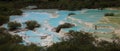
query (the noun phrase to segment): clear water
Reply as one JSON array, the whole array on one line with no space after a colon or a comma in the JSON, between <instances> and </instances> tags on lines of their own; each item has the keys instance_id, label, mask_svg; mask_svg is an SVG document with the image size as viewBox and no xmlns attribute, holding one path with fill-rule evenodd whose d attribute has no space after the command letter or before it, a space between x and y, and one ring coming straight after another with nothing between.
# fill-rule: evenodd
<instances>
[{"instance_id":1,"label":"clear water","mask_svg":"<svg viewBox=\"0 0 120 51\"><path fill-rule=\"evenodd\" d=\"M35 31L30 31L32 30L18 32L19 35L22 36L23 36L23 38L25 41L26 42L34 43L42 46L46 46L50 44L51 43L53 43L60 42L61 36L57 35L60 33L53 32L52 29L56 27L62 23L66 22L71 23L77 25L74 27L65 29L61 29L65 32L68 32L70 30L80 31L81 30L89 32L99 31L101 32L108 31L108 32L113 30L108 29L104 29L94 30L94 24L97 24L102 17L103 17L105 13L110 12L118 13L117 12L119 11L113 10L105 10L89 9L82 9L84 10L73 11L59 10L61 11L57 10L23 10L23 12L24 12L22 16L12 16L10 17L10 21L16 21L21 23L22 25L21 29L22 28L24 28L27 26L24 23L29 20L34 20L38 22L38 23L42 25L41 26L40 28L36 28ZM51 18L53 17L52 14L53 13L59 14L57 15L59 16L55 18ZM74 13L77 15L72 15L68 17L69 12L70 13ZM49 36L47 37L45 38L47 39L41 39L42 36ZM7 27L7 24L3 25L6 27Z\"/></svg>"}]
</instances>

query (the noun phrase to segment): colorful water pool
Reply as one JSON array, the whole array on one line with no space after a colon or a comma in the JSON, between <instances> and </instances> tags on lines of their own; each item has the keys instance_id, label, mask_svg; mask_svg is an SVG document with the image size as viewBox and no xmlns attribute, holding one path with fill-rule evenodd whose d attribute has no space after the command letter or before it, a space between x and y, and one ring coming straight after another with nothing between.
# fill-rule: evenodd
<instances>
[{"instance_id":1,"label":"colorful water pool","mask_svg":"<svg viewBox=\"0 0 120 51\"><path fill-rule=\"evenodd\" d=\"M34 43L41 46L48 46L52 44L53 43L60 42L61 40L61 36L58 35L61 33L57 33L53 31L52 30L52 29L63 23L68 22L66 23L71 23L76 25L75 27L64 29L62 29L62 31L67 32L70 30L80 31L81 30L89 32L95 31L94 29L94 25L98 23L101 20L105 13L112 12L116 13L119 11L115 10L105 10L89 9L84 9L82 10L74 11L58 10L23 10L24 14L23 12L23 15L19 16L12 16L10 17L10 21L16 21L21 23L22 25L21 29L22 28L24 28L27 26L24 23L29 20L34 20L38 22L38 23L42 25L41 26L40 28L36 28L35 31L30 31L32 30L18 32L17 34L23 37L23 38L26 43L30 42L28 43ZM96 30L99 31L112 31L108 29L98 29L100 30ZM74 15L68 16L69 13L74 13L77 15ZM43 39L41 37L47 37ZM51 15L54 14L56 15ZM57 15L56 17L54 16Z\"/></svg>"}]
</instances>

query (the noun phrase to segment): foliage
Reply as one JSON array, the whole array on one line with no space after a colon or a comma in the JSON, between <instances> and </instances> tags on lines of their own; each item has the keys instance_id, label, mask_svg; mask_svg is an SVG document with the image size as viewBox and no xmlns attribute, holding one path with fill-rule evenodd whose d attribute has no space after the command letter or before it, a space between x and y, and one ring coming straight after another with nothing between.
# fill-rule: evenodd
<instances>
[{"instance_id":1,"label":"foliage","mask_svg":"<svg viewBox=\"0 0 120 51\"><path fill-rule=\"evenodd\" d=\"M0 27L0 33L4 33L7 29L3 27Z\"/></svg>"},{"instance_id":2,"label":"foliage","mask_svg":"<svg viewBox=\"0 0 120 51\"><path fill-rule=\"evenodd\" d=\"M11 3L12 7L17 8L22 8L28 5L36 5L40 8L44 8L45 9L46 8L50 9L55 8L60 9L73 10L80 10L82 8L99 8L112 7L119 7L120 6L119 2L120 2L119 0L113 0L115 1L111 0L0 0L3 2L12 3L12 5ZM41 6L43 7L40 7Z\"/></svg>"},{"instance_id":3,"label":"foliage","mask_svg":"<svg viewBox=\"0 0 120 51\"><path fill-rule=\"evenodd\" d=\"M12 15L21 15L22 13L22 11L14 7L16 6L13 5L17 5L11 2L1 2L0 0L0 25L1 25L8 22L9 20L9 16ZM7 1L8 0L6 0L6 1Z\"/></svg>"},{"instance_id":4,"label":"foliage","mask_svg":"<svg viewBox=\"0 0 120 51\"><path fill-rule=\"evenodd\" d=\"M14 35L14 36L6 32L4 33L0 33L0 45L5 44L11 44L18 43L22 42L22 37L18 36L19 35Z\"/></svg>"},{"instance_id":5,"label":"foliage","mask_svg":"<svg viewBox=\"0 0 120 51\"><path fill-rule=\"evenodd\" d=\"M12 12L11 10L11 15L22 15L22 11L20 10L13 10Z\"/></svg>"},{"instance_id":6,"label":"foliage","mask_svg":"<svg viewBox=\"0 0 120 51\"><path fill-rule=\"evenodd\" d=\"M9 30L13 30L17 29L21 27L21 24L15 21L16 22L9 22L8 24Z\"/></svg>"},{"instance_id":7,"label":"foliage","mask_svg":"<svg viewBox=\"0 0 120 51\"><path fill-rule=\"evenodd\" d=\"M53 45L49 47L48 47L47 51L120 51L120 41L117 40L120 40L119 38L115 39L116 41L111 42L103 40L99 41L96 40L95 37L92 36L92 34L86 32L80 31L74 31L72 30L67 33L67 34L69 38L70 39L65 40L67 39L63 39L63 41L58 43L56 43Z\"/></svg>"},{"instance_id":8,"label":"foliage","mask_svg":"<svg viewBox=\"0 0 120 51\"><path fill-rule=\"evenodd\" d=\"M73 24L69 23L65 23L60 25L56 28L56 32L58 32L62 29L60 28L70 28L74 26Z\"/></svg>"},{"instance_id":9,"label":"foliage","mask_svg":"<svg viewBox=\"0 0 120 51\"><path fill-rule=\"evenodd\" d=\"M114 13L106 13L105 16L114 16Z\"/></svg>"},{"instance_id":10,"label":"foliage","mask_svg":"<svg viewBox=\"0 0 120 51\"><path fill-rule=\"evenodd\" d=\"M28 21L24 24L26 24L28 29L32 30L37 27L40 27L40 23L39 25L36 21Z\"/></svg>"},{"instance_id":11,"label":"foliage","mask_svg":"<svg viewBox=\"0 0 120 51\"><path fill-rule=\"evenodd\" d=\"M8 22L9 21L9 17L8 16L0 15L0 25L1 25Z\"/></svg>"},{"instance_id":12,"label":"foliage","mask_svg":"<svg viewBox=\"0 0 120 51\"><path fill-rule=\"evenodd\" d=\"M65 23L60 25L57 27L64 28L69 28L74 26L74 24L69 23Z\"/></svg>"},{"instance_id":13,"label":"foliage","mask_svg":"<svg viewBox=\"0 0 120 51\"><path fill-rule=\"evenodd\" d=\"M19 44L23 42L22 37L21 37L17 35L12 35L6 32L7 33L0 33L0 51L40 51L42 47L39 47L33 44L25 46L26 45L21 44Z\"/></svg>"},{"instance_id":14,"label":"foliage","mask_svg":"<svg viewBox=\"0 0 120 51\"><path fill-rule=\"evenodd\" d=\"M65 40L59 43L57 43L52 46L48 48L48 51L92 51L90 50L94 51L95 50L95 46L93 44L94 39L95 41L94 37L92 37L89 33L83 32L79 32L71 31L67 33L69 37L69 39L67 40Z\"/></svg>"}]
</instances>

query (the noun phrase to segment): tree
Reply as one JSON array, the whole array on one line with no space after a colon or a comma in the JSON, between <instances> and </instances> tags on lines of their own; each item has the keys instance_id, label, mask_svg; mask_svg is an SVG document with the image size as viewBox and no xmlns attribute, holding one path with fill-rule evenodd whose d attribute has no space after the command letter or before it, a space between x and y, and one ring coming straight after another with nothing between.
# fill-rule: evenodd
<instances>
[{"instance_id":1,"label":"tree","mask_svg":"<svg viewBox=\"0 0 120 51\"><path fill-rule=\"evenodd\" d=\"M4 33L7 29L3 27L0 27L0 33Z\"/></svg>"},{"instance_id":2,"label":"tree","mask_svg":"<svg viewBox=\"0 0 120 51\"><path fill-rule=\"evenodd\" d=\"M70 28L76 25L69 23L65 23L60 25L56 28L56 32L58 32L62 29L60 28Z\"/></svg>"},{"instance_id":3,"label":"tree","mask_svg":"<svg viewBox=\"0 0 120 51\"><path fill-rule=\"evenodd\" d=\"M107 13L103 16L114 16L114 13Z\"/></svg>"},{"instance_id":4,"label":"tree","mask_svg":"<svg viewBox=\"0 0 120 51\"><path fill-rule=\"evenodd\" d=\"M34 44L28 45L24 45L20 43L23 43L23 41L22 37L21 37L18 35L12 35L8 33L0 33L0 51L39 51L43 48L41 47L39 47Z\"/></svg>"},{"instance_id":5,"label":"tree","mask_svg":"<svg viewBox=\"0 0 120 51\"><path fill-rule=\"evenodd\" d=\"M9 30L13 30L17 29L21 27L21 24L15 21L16 22L9 22L8 24Z\"/></svg>"},{"instance_id":6,"label":"tree","mask_svg":"<svg viewBox=\"0 0 120 51\"><path fill-rule=\"evenodd\" d=\"M26 24L28 29L32 30L37 27L40 27L40 23L39 25L36 21L28 21L24 23Z\"/></svg>"},{"instance_id":7,"label":"tree","mask_svg":"<svg viewBox=\"0 0 120 51\"><path fill-rule=\"evenodd\" d=\"M1 25L8 22L9 21L9 17L7 16L0 15L0 25Z\"/></svg>"},{"instance_id":8,"label":"tree","mask_svg":"<svg viewBox=\"0 0 120 51\"><path fill-rule=\"evenodd\" d=\"M99 41L96 41L96 38L92 36L92 34L87 32L81 31L74 31L72 30L68 32L67 35L69 38L65 39L64 37L63 41L62 41L58 43L53 44L52 46L48 47L47 51L120 51L120 41L118 42L119 41L115 42L116 41L111 42L103 40Z\"/></svg>"},{"instance_id":9,"label":"tree","mask_svg":"<svg viewBox=\"0 0 120 51\"><path fill-rule=\"evenodd\" d=\"M8 33L0 33L0 45L5 44L9 44L7 43L12 44L14 44L22 42L22 37L21 37L17 35L12 35Z\"/></svg>"},{"instance_id":10,"label":"tree","mask_svg":"<svg viewBox=\"0 0 120 51\"><path fill-rule=\"evenodd\" d=\"M11 11L11 15L22 15L22 11L17 9L18 10L13 10Z\"/></svg>"},{"instance_id":11,"label":"tree","mask_svg":"<svg viewBox=\"0 0 120 51\"><path fill-rule=\"evenodd\" d=\"M70 39L65 40L67 39L63 39L63 41L52 45L53 46L48 47L47 51L95 51L96 49L96 48L93 43L95 40L93 36L91 35L90 34L90 33L78 31L73 31L73 30L67 33L67 34L69 38Z\"/></svg>"}]
</instances>

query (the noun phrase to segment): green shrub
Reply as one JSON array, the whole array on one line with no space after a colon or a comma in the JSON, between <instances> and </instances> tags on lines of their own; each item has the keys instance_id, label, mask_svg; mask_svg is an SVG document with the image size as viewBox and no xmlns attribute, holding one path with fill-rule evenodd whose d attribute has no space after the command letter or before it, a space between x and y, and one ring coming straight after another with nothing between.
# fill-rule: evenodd
<instances>
[{"instance_id":1,"label":"green shrub","mask_svg":"<svg viewBox=\"0 0 120 51\"><path fill-rule=\"evenodd\" d=\"M26 24L28 29L32 30L37 27L40 27L40 23L39 25L36 21L28 21L24 23Z\"/></svg>"},{"instance_id":2,"label":"green shrub","mask_svg":"<svg viewBox=\"0 0 120 51\"><path fill-rule=\"evenodd\" d=\"M114 13L106 13L105 16L114 16Z\"/></svg>"},{"instance_id":3,"label":"green shrub","mask_svg":"<svg viewBox=\"0 0 120 51\"><path fill-rule=\"evenodd\" d=\"M21 24L15 21L16 22L9 22L8 24L9 30L14 30L21 27Z\"/></svg>"},{"instance_id":4,"label":"green shrub","mask_svg":"<svg viewBox=\"0 0 120 51\"><path fill-rule=\"evenodd\" d=\"M69 36L67 37L68 39L63 38L63 41L58 43L53 44L52 46L48 47L47 51L120 51L120 40L119 42L120 39L117 39L119 40L117 41L112 41L114 42L102 40L98 41L91 33L82 31L74 31L72 30L67 33L65 34ZM114 39L116 40L118 40L116 39Z\"/></svg>"},{"instance_id":5,"label":"green shrub","mask_svg":"<svg viewBox=\"0 0 120 51\"><path fill-rule=\"evenodd\" d=\"M11 15L22 15L22 11L17 9L18 10L15 10L11 11Z\"/></svg>"},{"instance_id":6,"label":"green shrub","mask_svg":"<svg viewBox=\"0 0 120 51\"><path fill-rule=\"evenodd\" d=\"M8 30L6 28L2 27L0 27L0 33L4 33L6 31L4 30Z\"/></svg>"},{"instance_id":7,"label":"green shrub","mask_svg":"<svg viewBox=\"0 0 120 51\"><path fill-rule=\"evenodd\" d=\"M9 16L0 15L0 25L1 25L8 22L9 20Z\"/></svg>"},{"instance_id":8,"label":"green shrub","mask_svg":"<svg viewBox=\"0 0 120 51\"><path fill-rule=\"evenodd\" d=\"M56 32L58 32L62 29L60 28L70 28L74 26L76 25L74 25L69 23L65 23L60 25L56 28Z\"/></svg>"}]
</instances>

